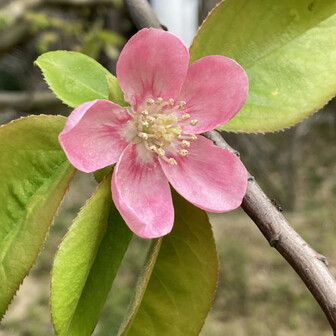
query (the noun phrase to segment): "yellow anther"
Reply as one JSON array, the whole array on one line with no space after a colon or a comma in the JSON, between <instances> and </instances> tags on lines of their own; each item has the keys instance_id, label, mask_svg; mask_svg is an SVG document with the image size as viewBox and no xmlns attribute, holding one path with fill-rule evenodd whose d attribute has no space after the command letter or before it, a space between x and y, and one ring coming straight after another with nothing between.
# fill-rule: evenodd
<instances>
[{"instance_id":1,"label":"yellow anther","mask_svg":"<svg viewBox=\"0 0 336 336\"><path fill-rule=\"evenodd\" d=\"M179 109L183 109L185 107L186 103L185 101L180 101L179 108Z\"/></svg>"},{"instance_id":2,"label":"yellow anther","mask_svg":"<svg viewBox=\"0 0 336 336\"><path fill-rule=\"evenodd\" d=\"M158 148L157 151L158 155L162 157L165 156L165 152L162 148Z\"/></svg>"},{"instance_id":3,"label":"yellow anther","mask_svg":"<svg viewBox=\"0 0 336 336\"><path fill-rule=\"evenodd\" d=\"M195 120L191 120L190 123L191 126L196 126L198 122L198 120L194 119Z\"/></svg>"},{"instance_id":4,"label":"yellow anther","mask_svg":"<svg viewBox=\"0 0 336 336\"><path fill-rule=\"evenodd\" d=\"M154 145L153 145L149 147L151 151L152 152L156 152L157 151L157 147Z\"/></svg>"},{"instance_id":5,"label":"yellow anther","mask_svg":"<svg viewBox=\"0 0 336 336\"><path fill-rule=\"evenodd\" d=\"M197 136L193 134L191 134L190 137L191 140L196 140L197 138Z\"/></svg>"},{"instance_id":6,"label":"yellow anther","mask_svg":"<svg viewBox=\"0 0 336 336\"><path fill-rule=\"evenodd\" d=\"M186 156L188 154L188 150L184 149L180 149L179 152L180 155L182 156Z\"/></svg>"},{"instance_id":7,"label":"yellow anther","mask_svg":"<svg viewBox=\"0 0 336 336\"><path fill-rule=\"evenodd\" d=\"M183 140L181 143L182 147L190 147L190 142L186 140Z\"/></svg>"},{"instance_id":8,"label":"yellow anther","mask_svg":"<svg viewBox=\"0 0 336 336\"><path fill-rule=\"evenodd\" d=\"M173 106L174 104L174 99L170 98L172 99L169 99L169 105Z\"/></svg>"},{"instance_id":9,"label":"yellow anther","mask_svg":"<svg viewBox=\"0 0 336 336\"><path fill-rule=\"evenodd\" d=\"M190 118L190 115L187 113L186 113L182 115L181 118L182 120L186 120Z\"/></svg>"},{"instance_id":10,"label":"yellow anther","mask_svg":"<svg viewBox=\"0 0 336 336\"><path fill-rule=\"evenodd\" d=\"M147 103L146 101L147 105L151 106L150 105L154 104L155 101L151 98L147 99Z\"/></svg>"},{"instance_id":11,"label":"yellow anther","mask_svg":"<svg viewBox=\"0 0 336 336\"><path fill-rule=\"evenodd\" d=\"M163 98L162 97L158 97L156 101L156 104L159 105L163 102Z\"/></svg>"},{"instance_id":12,"label":"yellow anther","mask_svg":"<svg viewBox=\"0 0 336 336\"><path fill-rule=\"evenodd\" d=\"M149 125L148 121L143 121L142 124L144 127L148 127Z\"/></svg>"},{"instance_id":13,"label":"yellow anther","mask_svg":"<svg viewBox=\"0 0 336 336\"><path fill-rule=\"evenodd\" d=\"M145 140L148 140L148 135L149 134L140 132L138 135L139 137Z\"/></svg>"},{"instance_id":14,"label":"yellow anther","mask_svg":"<svg viewBox=\"0 0 336 336\"><path fill-rule=\"evenodd\" d=\"M168 161L169 164L173 165L177 165L177 163L175 159L173 158L169 158Z\"/></svg>"},{"instance_id":15,"label":"yellow anther","mask_svg":"<svg viewBox=\"0 0 336 336\"><path fill-rule=\"evenodd\" d=\"M144 110L140 113L144 116L146 116L150 113L146 110Z\"/></svg>"},{"instance_id":16,"label":"yellow anther","mask_svg":"<svg viewBox=\"0 0 336 336\"><path fill-rule=\"evenodd\" d=\"M145 119L148 121L152 123L155 121L155 118L151 116L149 116Z\"/></svg>"}]
</instances>

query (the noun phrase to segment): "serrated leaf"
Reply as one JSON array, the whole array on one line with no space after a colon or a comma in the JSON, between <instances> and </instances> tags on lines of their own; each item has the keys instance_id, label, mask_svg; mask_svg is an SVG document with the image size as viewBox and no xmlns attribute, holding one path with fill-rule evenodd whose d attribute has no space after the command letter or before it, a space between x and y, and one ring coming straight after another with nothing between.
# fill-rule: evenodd
<instances>
[{"instance_id":1,"label":"serrated leaf","mask_svg":"<svg viewBox=\"0 0 336 336\"><path fill-rule=\"evenodd\" d=\"M106 76L107 84L108 82L109 94L109 100L110 100L117 104L121 106L126 106L130 105L124 100L124 93L122 92L117 79L114 75L110 74Z\"/></svg>"},{"instance_id":2,"label":"serrated leaf","mask_svg":"<svg viewBox=\"0 0 336 336\"><path fill-rule=\"evenodd\" d=\"M217 282L218 264L216 250L211 228L206 213L190 204L180 196L175 193L174 197L175 217L174 227L171 233L164 237L153 241L143 273L138 284L135 296L129 312L118 334L120 336L172 336L195 336L199 334L212 302Z\"/></svg>"},{"instance_id":3,"label":"serrated leaf","mask_svg":"<svg viewBox=\"0 0 336 336\"><path fill-rule=\"evenodd\" d=\"M97 99L108 99L109 95L109 91L106 77L110 72L93 59L83 54L77 52L63 51L52 51L41 55L34 63L39 66L48 84L57 97L66 104L72 107L76 107L85 102Z\"/></svg>"},{"instance_id":4,"label":"serrated leaf","mask_svg":"<svg viewBox=\"0 0 336 336\"><path fill-rule=\"evenodd\" d=\"M71 166L58 142L58 135L64 127L65 118L60 116L32 116L14 121L0 128L0 223L0 316L2 316L19 286L29 271L37 256L44 241L50 225L68 187L75 173L75 169Z\"/></svg>"},{"instance_id":5,"label":"serrated leaf","mask_svg":"<svg viewBox=\"0 0 336 336\"><path fill-rule=\"evenodd\" d=\"M81 210L59 248L56 256L52 273L51 298L51 308L54 326L57 335L87 336L91 334L97 322L109 291L132 235L128 228L113 205L111 197L111 174L104 179L88 202Z\"/></svg>"},{"instance_id":6,"label":"serrated leaf","mask_svg":"<svg viewBox=\"0 0 336 336\"><path fill-rule=\"evenodd\" d=\"M319 109L331 99L336 93L336 0L274 0L270 1L258 0L226 0L216 7L203 24L193 42L190 50L192 62L206 55L217 54L226 56L234 59L241 64L248 74L250 86L248 98L244 107L231 121L224 125L219 129L237 132L266 132L280 130L296 124Z\"/></svg>"}]
</instances>

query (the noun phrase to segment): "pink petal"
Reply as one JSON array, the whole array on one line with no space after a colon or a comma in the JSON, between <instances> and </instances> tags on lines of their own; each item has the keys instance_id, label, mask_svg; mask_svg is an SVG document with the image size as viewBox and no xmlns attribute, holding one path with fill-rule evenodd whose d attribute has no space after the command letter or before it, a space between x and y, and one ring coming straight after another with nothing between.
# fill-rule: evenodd
<instances>
[{"instance_id":1,"label":"pink petal","mask_svg":"<svg viewBox=\"0 0 336 336\"><path fill-rule=\"evenodd\" d=\"M198 136L197 140L193 141L189 149L189 153L185 156L176 155L175 159L178 165L174 166L160 159L160 163L167 178L176 191L189 201L198 207L207 211L214 212L224 212L232 210L238 207L241 203L246 191L247 185L247 172L244 166L237 156L227 151L216 146L209 140L202 136Z\"/></svg>"},{"instance_id":2,"label":"pink petal","mask_svg":"<svg viewBox=\"0 0 336 336\"><path fill-rule=\"evenodd\" d=\"M172 98L176 98L180 91L187 73L189 58L189 53L187 48L183 42L176 36L171 33L156 29L150 28L141 30L130 39L123 49L119 57L116 70L119 83L122 90L125 94L125 100L129 102L136 110L138 105L142 103L148 98L156 98L161 97L165 100Z\"/></svg>"},{"instance_id":3,"label":"pink petal","mask_svg":"<svg viewBox=\"0 0 336 336\"><path fill-rule=\"evenodd\" d=\"M115 163L118 159L123 149L127 146L127 142L121 137L121 133L127 122L132 118L129 114L127 109L119 106L112 102L104 100L95 100L95 101L84 103L75 109L68 118L63 131L59 134L59 141L69 160L77 169L86 172L91 172Z\"/></svg>"},{"instance_id":4,"label":"pink petal","mask_svg":"<svg viewBox=\"0 0 336 336\"><path fill-rule=\"evenodd\" d=\"M191 117L189 120L195 119L199 120L197 126L190 126L188 121L183 129L184 132L198 134L215 128L229 121L242 107L247 97L248 89L248 78L243 68L232 59L222 56L215 55L202 58L192 64L189 68L186 79L179 97L177 101L186 101L186 108L182 113L189 113Z\"/></svg>"},{"instance_id":5,"label":"pink petal","mask_svg":"<svg viewBox=\"0 0 336 336\"><path fill-rule=\"evenodd\" d=\"M136 145L129 145L124 151L115 167L112 179L112 197L116 206L124 220L131 230L139 236L145 238L154 238L162 236L170 232L172 228L174 219L174 212L169 184L167 179L164 175L160 166L157 160L150 162L144 162L137 157Z\"/></svg>"}]
</instances>

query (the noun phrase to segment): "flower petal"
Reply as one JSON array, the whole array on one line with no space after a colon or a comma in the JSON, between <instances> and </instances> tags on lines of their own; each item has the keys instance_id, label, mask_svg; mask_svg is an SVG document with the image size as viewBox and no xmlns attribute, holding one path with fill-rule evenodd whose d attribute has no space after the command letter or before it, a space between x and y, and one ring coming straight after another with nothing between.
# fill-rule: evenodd
<instances>
[{"instance_id":1,"label":"flower petal","mask_svg":"<svg viewBox=\"0 0 336 336\"><path fill-rule=\"evenodd\" d=\"M215 55L202 58L192 64L189 68L186 79L181 91L178 101L186 101L186 109L182 112L191 114L190 120L196 119L198 122L197 126L190 126L189 122L182 128L185 133L198 134L215 128L229 121L242 107L247 97L248 89L248 78L243 68L232 59L222 56Z\"/></svg>"},{"instance_id":2,"label":"flower petal","mask_svg":"<svg viewBox=\"0 0 336 336\"><path fill-rule=\"evenodd\" d=\"M124 151L115 167L112 179L112 197L116 206L124 220L131 230L139 236L145 238L154 238L162 236L170 232L172 228L174 219L174 212L169 184L167 179L164 175L158 161L144 162L137 157L136 145L130 144Z\"/></svg>"},{"instance_id":3,"label":"flower petal","mask_svg":"<svg viewBox=\"0 0 336 336\"><path fill-rule=\"evenodd\" d=\"M179 155L175 156L177 163L176 167L160 159L160 163L167 178L176 191L189 201L198 207L207 211L214 212L224 212L232 210L238 207L241 203L246 191L247 185L247 172L244 166L237 156L224 149L217 147L209 140L199 135L196 140L192 142L187 155L183 157Z\"/></svg>"},{"instance_id":4,"label":"flower petal","mask_svg":"<svg viewBox=\"0 0 336 336\"><path fill-rule=\"evenodd\" d=\"M116 70L119 83L122 90L125 94L125 99L137 110L138 105L142 103L148 98L154 98L161 97L165 100L177 97L185 79L188 67L189 57L189 52L183 41L171 33L162 30L150 28L141 30L130 39L123 49L119 57Z\"/></svg>"},{"instance_id":5,"label":"flower petal","mask_svg":"<svg viewBox=\"0 0 336 336\"><path fill-rule=\"evenodd\" d=\"M91 172L115 163L118 159L123 150L127 146L127 142L122 138L121 133L127 122L132 118L129 114L127 108L121 107L112 102L104 100L96 100L94 101L85 103L76 108L68 118L63 131L59 134L59 141L69 160L77 169L86 172Z\"/></svg>"}]
</instances>

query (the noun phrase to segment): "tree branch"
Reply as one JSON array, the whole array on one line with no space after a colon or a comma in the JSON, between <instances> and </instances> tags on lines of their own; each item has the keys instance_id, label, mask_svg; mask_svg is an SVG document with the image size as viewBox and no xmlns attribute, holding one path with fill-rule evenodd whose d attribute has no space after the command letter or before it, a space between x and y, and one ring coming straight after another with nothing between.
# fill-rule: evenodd
<instances>
[{"instance_id":1,"label":"tree branch","mask_svg":"<svg viewBox=\"0 0 336 336\"><path fill-rule=\"evenodd\" d=\"M60 105L60 101L56 97L55 95L48 91L26 92L4 91L0 91L0 110L6 108L20 109L24 111L29 111L33 109L36 109L48 107L52 105Z\"/></svg>"},{"instance_id":2,"label":"tree branch","mask_svg":"<svg viewBox=\"0 0 336 336\"><path fill-rule=\"evenodd\" d=\"M246 213L254 222L272 247L275 247L299 275L323 310L336 336L336 281L327 268L327 261L325 257L321 255L311 248L289 224L280 211L265 194L252 176L249 174L247 191L241 206ZM159 28L162 27L154 14L152 9L146 0L125 0L129 8L130 13L138 28L152 27ZM238 153L229 146L218 132L214 131L205 132L205 136L210 139L218 146L239 155Z\"/></svg>"}]
</instances>

